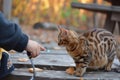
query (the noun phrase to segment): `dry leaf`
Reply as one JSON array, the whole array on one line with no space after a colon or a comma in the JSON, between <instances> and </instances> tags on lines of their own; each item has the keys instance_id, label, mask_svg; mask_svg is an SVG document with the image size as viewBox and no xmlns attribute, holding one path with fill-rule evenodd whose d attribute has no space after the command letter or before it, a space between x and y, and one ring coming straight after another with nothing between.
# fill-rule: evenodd
<instances>
[{"instance_id":1,"label":"dry leaf","mask_svg":"<svg viewBox=\"0 0 120 80\"><path fill-rule=\"evenodd\" d=\"M19 58L18 61L21 62L25 62L29 60L30 59L24 58Z\"/></svg>"},{"instance_id":2,"label":"dry leaf","mask_svg":"<svg viewBox=\"0 0 120 80\"><path fill-rule=\"evenodd\" d=\"M72 75L74 74L74 68L72 67L68 67L70 68L66 69L66 73Z\"/></svg>"},{"instance_id":3,"label":"dry leaf","mask_svg":"<svg viewBox=\"0 0 120 80\"><path fill-rule=\"evenodd\" d=\"M42 72L43 70L44 69L36 68L35 67L35 71L38 72ZM33 73L33 68L29 68L28 71L31 73Z\"/></svg>"}]
</instances>

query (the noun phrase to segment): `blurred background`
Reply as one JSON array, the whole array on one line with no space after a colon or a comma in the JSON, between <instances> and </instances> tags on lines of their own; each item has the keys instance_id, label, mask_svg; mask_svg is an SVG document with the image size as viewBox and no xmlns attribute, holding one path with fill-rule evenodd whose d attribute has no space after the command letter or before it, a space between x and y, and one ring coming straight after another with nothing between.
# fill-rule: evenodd
<instances>
[{"instance_id":1,"label":"blurred background","mask_svg":"<svg viewBox=\"0 0 120 80\"><path fill-rule=\"evenodd\" d=\"M41 53L47 53L52 55L42 54L41 55L41 56L35 59L33 60L35 60L34 64L38 67L43 68L43 70L47 70L48 72L48 73L45 72L45 75L44 74L40 74L38 78L42 76L40 75L44 75L46 78L48 77L47 73L48 74L50 74L50 77L50 80L56 75L53 75L56 74L58 78L60 76L59 72L55 72L52 76L51 73L52 71L49 72L49 70L58 71L64 70L68 67L72 66L76 66L75 65L72 59L67 55L65 54L67 53L64 47L61 47L57 45L57 36L58 34L57 25L62 25L66 28L73 30L74 30L80 33L96 27L102 28L104 26L106 18L106 14L102 13L88 11L88 10L72 8L71 5L72 2L76 2L86 4L91 4L108 6L112 5L108 2L106 1L112 1L110 0L0 0L0 11L2 11L7 19L8 19L20 25L20 26L24 33L28 34L31 39L36 41L42 44L46 49L46 51ZM24 69L25 67L29 68L30 67L28 62L27 61L25 62L27 63L18 61L18 58L22 59L26 58L26 56L22 54L23 55L19 54L15 55L12 55L13 62L16 68L18 68L18 72L15 73L13 78L17 78L17 80L18 80L18 73L20 76L19 75L20 80L24 78L26 80L29 74L24 73L24 75L21 73L24 72L29 71ZM94 74L95 76L100 77L95 80L99 79L106 78L111 76L111 79L115 75L118 77L115 73L112 77L111 74L106 73L101 75L102 76L98 76L100 73L97 74L92 72L92 75ZM117 27L115 32L114 30L115 33L119 33L116 31L119 30ZM120 43L120 37L117 36L118 40ZM16 53L15 51L11 51L11 53ZM119 65L115 63L114 66L115 64L118 68ZM66 74L65 77L63 75L62 78L66 78ZM111 26L110 22L107 23ZM8 77L9 78L8 80L13 79ZM75 79L73 78L70 76L71 79ZM92 79L92 76L90 78L87 79ZM41 78L41 80L43 79L45 80L44 78ZM79 79L82 80L83 80L83 78ZM58 80L62 80L64 79L60 79ZM88 77L91 75L87 74L89 75ZM93 79L95 79L94 76ZM49 79L46 79L47 80L49 80ZM19 69L20 67L20 71ZM22 69L23 67L23 71Z\"/></svg>"},{"instance_id":2,"label":"blurred background","mask_svg":"<svg viewBox=\"0 0 120 80\"><path fill-rule=\"evenodd\" d=\"M51 42L51 40L55 41L57 40L56 33L57 35L57 30L55 30L56 26L56 25L61 24L59 25L64 25L67 27L69 27L75 30L84 31L94 27L103 27L105 20L106 15L101 13L94 13L86 10L80 9L76 9L71 7L71 2L89 3L91 4L94 3L100 5L104 5L108 6L111 5L111 4L103 0L0 0L0 9L5 15L8 19L13 21L19 24L25 33L27 33L33 39L43 42ZM94 18L96 18L96 21L94 21Z\"/></svg>"}]
</instances>

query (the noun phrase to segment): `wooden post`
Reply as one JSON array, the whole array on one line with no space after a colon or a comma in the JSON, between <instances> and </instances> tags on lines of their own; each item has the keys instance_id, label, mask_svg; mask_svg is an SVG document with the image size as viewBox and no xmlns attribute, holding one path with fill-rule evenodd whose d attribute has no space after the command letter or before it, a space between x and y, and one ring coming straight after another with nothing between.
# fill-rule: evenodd
<instances>
[{"instance_id":1,"label":"wooden post","mask_svg":"<svg viewBox=\"0 0 120 80\"><path fill-rule=\"evenodd\" d=\"M119 36L120 34L120 22L118 22L119 32Z\"/></svg>"},{"instance_id":2,"label":"wooden post","mask_svg":"<svg viewBox=\"0 0 120 80\"><path fill-rule=\"evenodd\" d=\"M93 14L93 22L94 26L93 24L94 27L98 27L97 22L97 15L95 11ZM97 0L94 0L94 4L97 4Z\"/></svg>"},{"instance_id":3,"label":"wooden post","mask_svg":"<svg viewBox=\"0 0 120 80\"><path fill-rule=\"evenodd\" d=\"M111 14L113 13L107 13L107 16L104 26L105 29L113 33L115 28L115 24L116 22L111 20L111 16L113 16Z\"/></svg>"},{"instance_id":4,"label":"wooden post","mask_svg":"<svg viewBox=\"0 0 120 80\"><path fill-rule=\"evenodd\" d=\"M3 0L0 0L0 11L3 11Z\"/></svg>"},{"instance_id":5,"label":"wooden post","mask_svg":"<svg viewBox=\"0 0 120 80\"><path fill-rule=\"evenodd\" d=\"M12 0L3 0L3 12L5 16L9 19L11 18L11 12L12 4Z\"/></svg>"}]
</instances>

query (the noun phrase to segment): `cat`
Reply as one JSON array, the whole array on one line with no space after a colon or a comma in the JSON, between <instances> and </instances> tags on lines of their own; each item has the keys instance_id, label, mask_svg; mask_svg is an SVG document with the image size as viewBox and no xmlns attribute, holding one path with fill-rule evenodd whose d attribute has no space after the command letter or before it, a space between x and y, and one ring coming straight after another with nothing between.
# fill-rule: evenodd
<instances>
[{"instance_id":1,"label":"cat","mask_svg":"<svg viewBox=\"0 0 120 80\"><path fill-rule=\"evenodd\" d=\"M58 37L58 45L60 46L64 46L66 49L68 53L73 59L75 63L76 67L75 66L76 70L72 73L70 73L75 75L78 76L83 76L86 71L87 68L98 69L103 69L107 71L111 71L111 67L115 56L117 56L120 62L120 54L118 53L118 49L117 42L114 37L112 33L104 29L97 28L95 29L88 30L87 32L80 34L76 33L75 31L69 30L66 29L60 26L58 26L58 32L59 30Z\"/></svg>"}]
</instances>

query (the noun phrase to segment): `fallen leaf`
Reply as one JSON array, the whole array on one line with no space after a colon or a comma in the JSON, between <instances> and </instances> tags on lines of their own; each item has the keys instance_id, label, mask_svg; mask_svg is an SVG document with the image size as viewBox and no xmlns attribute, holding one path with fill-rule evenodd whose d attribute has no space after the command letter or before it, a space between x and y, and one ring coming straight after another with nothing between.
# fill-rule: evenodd
<instances>
[{"instance_id":1,"label":"fallen leaf","mask_svg":"<svg viewBox=\"0 0 120 80\"><path fill-rule=\"evenodd\" d=\"M18 61L21 62L25 62L29 60L30 59L24 58L19 58Z\"/></svg>"},{"instance_id":2,"label":"fallen leaf","mask_svg":"<svg viewBox=\"0 0 120 80\"><path fill-rule=\"evenodd\" d=\"M42 72L43 70L44 69L36 68L35 67L35 72ZM28 71L31 73L33 73L33 68L29 68Z\"/></svg>"}]
</instances>

